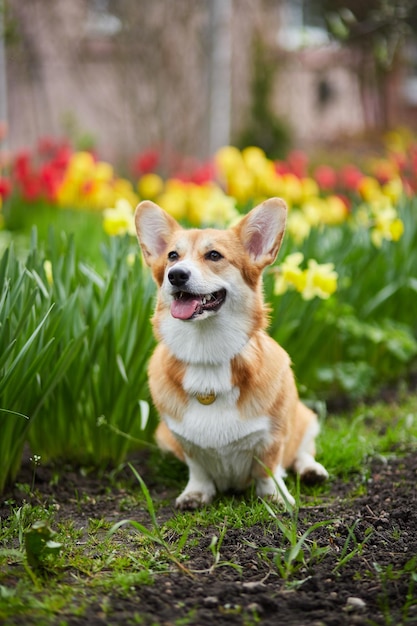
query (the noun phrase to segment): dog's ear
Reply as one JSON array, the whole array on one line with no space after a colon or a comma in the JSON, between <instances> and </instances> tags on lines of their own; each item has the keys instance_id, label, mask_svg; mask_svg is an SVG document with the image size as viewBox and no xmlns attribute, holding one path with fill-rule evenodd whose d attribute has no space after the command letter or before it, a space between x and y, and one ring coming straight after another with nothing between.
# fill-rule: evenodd
<instances>
[{"instance_id":1,"label":"dog's ear","mask_svg":"<svg viewBox=\"0 0 417 626\"><path fill-rule=\"evenodd\" d=\"M135 213L135 222L138 239L146 261L148 265L152 265L156 259L165 252L169 238L174 231L181 228L174 218L168 214L156 204L150 201L143 201L137 207Z\"/></svg>"},{"instance_id":2,"label":"dog's ear","mask_svg":"<svg viewBox=\"0 0 417 626\"><path fill-rule=\"evenodd\" d=\"M271 198L256 207L246 215L236 227L240 238L247 252L255 264L262 268L270 264L275 260L282 242L286 223L287 208L285 202L279 198Z\"/></svg>"}]
</instances>

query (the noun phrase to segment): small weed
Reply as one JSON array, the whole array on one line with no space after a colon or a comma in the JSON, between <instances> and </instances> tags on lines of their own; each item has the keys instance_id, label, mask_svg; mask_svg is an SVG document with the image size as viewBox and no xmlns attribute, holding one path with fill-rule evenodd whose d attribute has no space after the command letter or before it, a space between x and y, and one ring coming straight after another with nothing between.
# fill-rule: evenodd
<instances>
[{"instance_id":1,"label":"small weed","mask_svg":"<svg viewBox=\"0 0 417 626\"><path fill-rule=\"evenodd\" d=\"M139 483L144 496L147 508L151 521L151 529L146 528L143 524L133 520L123 520L113 525L109 532L109 537L122 527L128 525L132 526L141 535L162 548L167 557L182 571L188 575L192 576L192 573L183 564L179 559L182 550L187 540L189 529L185 531L180 538L174 551L169 542L165 540L162 530L157 520L154 505L148 489L146 485L141 477L132 465L129 465Z\"/></svg>"},{"instance_id":2,"label":"small weed","mask_svg":"<svg viewBox=\"0 0 417 626\"><path fill-rule=\"evenodd\" d=\"M413 556L404 566L402 570L395 570L392 565L383 568L378 563L374 563L373 566L378 580L382 587L382 591L378 598L378 603L385 620L385 624L389 626L394 623L398 623L398 619L394 615L393 608L397 609L397 606L393 607L391 604L392 593L390 591L391 584L396 582L396 587L399 580L404 580L407 589L401 609L401 615L405 624L408 618L411 608L417 606L417 596L416 592L417 584L417 557Z\"/></svg>"},{"instance_id":3,"label":"small weed","mask_svg":"<svg viewBox=\"0 0 417 626\"><path fill-rule=\"evenodd\" d=\"M209 548L212 554L213 558L213 565L209 568L208 572L211 573L218 567L227 566L234 568L241 573L243 568L239 565L230 561L221 561L221 549L223 542L225 536L227 531L227 520L225 520L220 531L219 536L213 535Z\"/></svg>"},{"instance_id":4,"label":"small weed","mask_svg":"<svg viewBox=\"0 0 417 626\"><path fill-rule=\"evenodd\" d=\"M316 542L310 539L310 535L319 528L333 524L335 520L329 520L317 522L311 525L307 530L302 533L299 529L298 518L298 506L294 507L294 511L281 520L268 503L264 503L286 541L283 546L267 548L273 555L273 560L280 576L286 581L294 577L301 571L321 560L329 551L329 546L321 547Z\"/></svg>"},{"instance_id":5,"label":"small weed","mask_svg":"<svg viewBox=\"0 0 417 626\"><path fill-rule=\"evenodd\" d=\"M333 570L333 574L337 572L344 566L353 558L357 555L362 553L363 548L372 535L372 528L369 527L365 532L365 538L362 542L358 542L354 532L359 520L357 520L348 530L348 534L337 563ZM350 549L351 544L353 544L353 548Z\"/></svg>"}]
</instances>

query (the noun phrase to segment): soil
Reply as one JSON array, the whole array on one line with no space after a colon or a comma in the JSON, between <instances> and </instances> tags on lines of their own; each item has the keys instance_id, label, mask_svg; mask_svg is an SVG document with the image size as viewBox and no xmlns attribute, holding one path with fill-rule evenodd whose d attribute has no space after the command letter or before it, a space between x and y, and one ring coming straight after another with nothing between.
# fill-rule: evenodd
<instances>
[{"instance_id":1,"label":"soil","mask_svg":"<svg viewBox=\"0 0 417 626\"><path fill-rule=\"evenodd\" d=\"M319 505L314 505L307 489L302 489L302 505L299 516L299 531L305 531L315 522L335 520L332 524L319 527L308 537L320 548L326 548L326 553L312 563L296 562L294 574L285 580L279 575L271 548L286 545L282 533L275 521L238 530L227 527L220 550L222 566L214 568L210 542L218 529L195 526L194 541L183 549L190 557L185 563L190 570L203 572L188 576L173 565L171 572L158 574L152 585L136 585L128 595L115 590L106 595L107 611L103 614L103 598L94 600L82 616L63 611L55 620L73 626L93 626L138 624L168 626L178 624L211 626L215 623L229 625L253 625L336 626L348 624L417 624L417 458L410 451L401 457L373 460L363 476L330 480ZM105 518L114 523L127 515L120 512L122 500L126 498L126 489L118 488L95 475L84 476L75 472L64 471L57 486L53 484L51 471L40 467L36 476L37 494L46 502L58 504L58 519L71 519L75 526L85 526L89 518ZM158 510L158 518L161 522L174 515L173 503L180 486L164 488L145 465L135 462L149 488L154 500L164 502ZM149 524L149 515L144 507L127 517ZM12 624L31 624L30 618L16 616ZM8 514L6 505L0 505L0 516ZM82 494L82 507L74 497L74 493ZM10 496L17 500L19 495L16 491ZM130 488L139 489L135 480ZM280 513L280 518L285 520L286 513Z\"/></svg>"}]
</instances>

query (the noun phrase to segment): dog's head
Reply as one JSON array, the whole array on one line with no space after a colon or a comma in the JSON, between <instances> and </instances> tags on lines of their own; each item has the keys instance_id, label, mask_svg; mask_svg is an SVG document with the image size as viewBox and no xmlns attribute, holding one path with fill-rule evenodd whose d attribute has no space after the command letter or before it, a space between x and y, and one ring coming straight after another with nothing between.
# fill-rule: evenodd
<instances>
[{"instance_id":1,"label":"dog's head","mask_svg":"<svg viewBox=\"0 0 417 626\"><path fill-rule=\"evenodd\" d=\"M273 198L262 203L245 216L237 225L226 230L208 229L184 229L169 215L154 203L145 201L138 205L135 215L137 234L146 262L151 268L154 279L159 288L156 315L182 322L198 322L216 316L232 324L246 323L248 329L253 326L255 317L264 318L264 310L261 294L261 274L263 269L274 261L280 247L285 228L287 207L281 199Z\"/></svg>"}]
</instances>

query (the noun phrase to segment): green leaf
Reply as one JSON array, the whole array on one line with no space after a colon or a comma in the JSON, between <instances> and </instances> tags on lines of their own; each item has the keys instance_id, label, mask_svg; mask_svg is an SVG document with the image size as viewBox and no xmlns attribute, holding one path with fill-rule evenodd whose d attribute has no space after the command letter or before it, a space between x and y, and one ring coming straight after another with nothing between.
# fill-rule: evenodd
<instances>
[{"instance_id":1,"label":"green leaf","mask_svg":"<svg viewBox=\"0 0 417 626\"><path fill-rule=\"evenodd\" d=\"M57 534L51 530L46 521L41 520L34 523L25 535L25 547L27 559L30 566L34 569L42 569L45 561L45 556L52 555L58 556L63 544L54 541L53 537Z\"/></svg>"}]
</instances>

